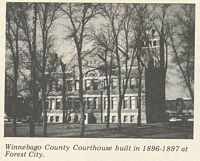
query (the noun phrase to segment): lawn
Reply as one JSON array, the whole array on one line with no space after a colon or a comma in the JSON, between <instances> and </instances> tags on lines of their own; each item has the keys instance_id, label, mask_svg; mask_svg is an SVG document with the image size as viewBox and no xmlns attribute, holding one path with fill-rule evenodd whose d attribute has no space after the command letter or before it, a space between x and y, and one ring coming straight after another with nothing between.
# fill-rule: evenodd
<instances>
[{"instance_id":1,"label":"lawn","mask_svg":"<svg viewBox=\"0 0 200 161\"><path fill-rule=\"evenodd\" d=\"M162 124L164 123L150 124L143 124L143 125L139 127L135 124L122 124L122 128L121 133L117 133L117 124L111 124L109 129L106 129L106 125L104 124L93 124L85 125L85 137L90 138L139 138L172 139L192 139L193 137L193 124L192 122L188 123L185 127L181 127L179 122L177 123L168 123ZM48 128L47 129L48 133L48 137L79 137L79 124L60 124L56 123L58 124L48 124ZM29 126L30 125L21 123L17 125L17 136L22 137L28 137L29 135ZM5 123L4 126L4 136L7 137L12 137L12 124L10 123ZM43 128L42 125L36 125L35 132L37 137L42 137L42 132Z\"/></svg>"}]
</instances>

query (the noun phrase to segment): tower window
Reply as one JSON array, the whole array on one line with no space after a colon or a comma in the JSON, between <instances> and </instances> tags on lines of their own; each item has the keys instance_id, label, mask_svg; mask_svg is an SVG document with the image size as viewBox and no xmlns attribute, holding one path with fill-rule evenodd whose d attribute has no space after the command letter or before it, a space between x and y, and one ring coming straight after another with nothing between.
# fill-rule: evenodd
<instances>
[{"instance_id":1,"label":"tower window","mask_svg":"<svg viewBox=\"0 0 200 161\"><path fill-rule=\"evenodd\" d=\"M153 42L153 46L156 46L157 44L155 39Z\"/></svg>"}]
</instances>

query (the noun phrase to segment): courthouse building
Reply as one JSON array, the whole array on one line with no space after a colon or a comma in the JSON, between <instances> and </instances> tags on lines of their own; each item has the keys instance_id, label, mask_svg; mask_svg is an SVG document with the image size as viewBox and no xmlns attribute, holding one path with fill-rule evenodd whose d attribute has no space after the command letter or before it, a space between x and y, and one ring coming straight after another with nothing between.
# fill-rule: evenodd
<instances>
[{"instance_id":1,"label":"courthouse building","mask_svg":"<svg viewBox=\"0 0 200 161\"><path fill-rule=\"evenodd\" d=\"M83 81L85 115L85 123L105 123L107 120L107 105L108 100L106 90L106 83L105 76L101 75L98 70L89 72L84 78ZM49 93L47 97L47 101L48 105L47 111L48 122L62 122L63 113L61 86L62 82L61 73L57 73L56 79L48 83L48 87ZM78 78L74 71L66 73L67 77L66 81L67 87L66 92L67 108L66 106L67 112L67 119L69 123L78 123L80 120L79 97L78 98L79 82ZM138 108L137 110L138 92L137 85L135 77L131 77L128 81L128 87L122 105L122 110L121 117L122 123L137 123ZM112 77L110 93L110 123L117 123L118 119L117 115L118 101L119 100L118 96L118 92L117 77L113 75ZM144 91L142 94L142 122L145 123L146 121L145 108L145 104Z\"/></svg>"},{"instance_id":2,"label":"courthouse building","mask_svg":"<svg viewBox=\"0 0 200 161\"><path fill-rule=\"evenodd\" d=\"M97 70L93 70L96 66L101 64L98 59L95 58L95 56L89 56L84 59L83 64L83 72L84 73L83 83L85 114L85 123L105 123L107 120L107 108L106 79L105 75L101 71ZM67 121L70 123L78 123L80 120L79 97L78 96L79 85L78 74L78 67L75 62L71 65L71 69L68 69L66 73L66 83L67 87L66 92L67 108ZM135 63L132 68L132 72L128 81L128 86L124 98L122 105L121 118L122 123L137 123L138 109L137 103L138 101L138 73L137 64ZM53 80L48 82L48 94L47 98L48 108L47 112L48 122L62 122L63 113L62 106L62 94L61 90L62 86L62 74L60 69L55 75ZM119 98L118 93L118 87L117 70L116 66L114 70L113 68L110 93L111 97L110 104L110 123L117 123L118 121L117 111ZM159 50L159 40L156 36L151 38L151 41L143 42L143 47L142 49L144 54L143 58L145 63L148 64L149 57L147 53L145 56L145 52L149 49L156 54ZM142 89L141 114L142 124L147 122L146 116L151 117L150 114L152 113L151 109L147 110L145 103L145 70L144 68L142 78ZM123 83L125 80L123 77L122 79ZM157 63L156 58L154 62Z\"/></svg>"}]
</instances>

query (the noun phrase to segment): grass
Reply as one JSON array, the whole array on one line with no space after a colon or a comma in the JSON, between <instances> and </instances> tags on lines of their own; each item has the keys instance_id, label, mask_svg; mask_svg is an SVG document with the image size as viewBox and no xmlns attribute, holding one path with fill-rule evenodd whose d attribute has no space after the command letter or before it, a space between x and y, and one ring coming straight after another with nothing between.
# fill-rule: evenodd
<instances>
[{"instance_id":1,"label":"grass","mask_svg":"<svg viewBox=\"0 0 200 161\"><path fill-rule=\"evenodd\" d=\"M122 124L122 126L121 133L117 133L117 124L111 124L109 129L106 129L106 125L104 124L93 124L85 125L85 133L84 133L86 138L145 138L166 139L192 139L193 137L193 123L190 122L189 124L182 128L180 123L170 123L162 124L164 123L150 124L143 124L143 125L139 127L135 124ZM64 124L60 123L62 124L48 124L48 128L47 129L48 133L48 137L79 137L79 124ZM17 127L17 136L22 137L28 137L29 135L29 125L27 124L18 124ZM4 136L7 137L12 137L12 124L10 123L5 123L4 128ZM42 132L43 128L42 125L36 125L35 127L35 131L36 137L42 137Z\"/></svg>"}]
</instances>

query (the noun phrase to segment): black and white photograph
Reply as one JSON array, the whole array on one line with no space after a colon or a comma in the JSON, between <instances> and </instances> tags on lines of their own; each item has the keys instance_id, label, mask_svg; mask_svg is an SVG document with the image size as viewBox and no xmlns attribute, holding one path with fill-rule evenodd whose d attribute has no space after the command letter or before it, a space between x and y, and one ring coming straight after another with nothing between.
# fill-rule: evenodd
<instances>
[{"instance_id":1,"label":"black and white photograph","mask_svg":"<svg viewBox=\"0 0 200 161\"><path fill-rule=\"evenodd\" d=\"M51 2L6 2L5 35L5 59L5 63L4 114L4 137L89 138L95 138L164 139L194 139L194 84L195 48L195 4L189 3L115 3Z\"/></svg>"}]
</instances>

